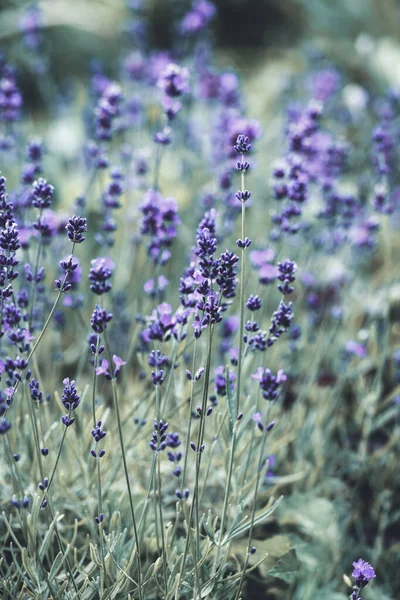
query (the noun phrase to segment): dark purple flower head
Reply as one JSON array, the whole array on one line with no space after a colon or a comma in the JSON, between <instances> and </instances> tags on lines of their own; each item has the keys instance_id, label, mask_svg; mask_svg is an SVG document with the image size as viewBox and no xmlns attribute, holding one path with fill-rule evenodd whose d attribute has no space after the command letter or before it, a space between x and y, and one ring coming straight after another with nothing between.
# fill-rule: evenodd
<instances>
[{"instance_id":1,"label":"dark purple flower head","mask_svg":"<svg viewBox=\"0 0 400 600\"><path fill-rule=\"evenodd\" d=\"M261 309L262 303L260 298L256 295L250 295L246 303L246 307L252 312Z\"/></svg>"},{"instance_id":2,"label":"dark purple flower head","mask_svg":"<svg viewBox=\"0 0 400 600\"><path fill-rule=\"evenodd\" d=\"M0 247L4 250L11 252L16 252L21 246L19 238L19 233L18 228L16 223L12 221L7 221L4 228L0 233Z\"/></svg>"},{"instance_id":3,"label":"dark purple flower head","mask_svg":"<svg viewBox=\"0 0 400 600\"><path fill-rule=\"evenodd\" d=\"M33 163L40 163L43 157L43 144L42 140L38 139L32 139L27 145L25 153L26 153L26 158Z\"/></svg>"},{"instance_id":4,"label":"dark purple flower head","mask_svg":"<svg viewBox=\"0 0 400 600\"><path fill-rule=\"evenodd\" d=\"M108 281L111 277L115 264L107 257L93 259L91 262L92 267L90 269L88 277L91 283L90 288L96 295L102 295L110 291L112 287L111 283Z\"/></svg>"},{"instance_id":5,"label":"dark purple flower head","mask_svg":"<svg viewBox=\"0 0 400 600\"><path fill-rule=\"evenodd\" d=\"M162 367L168 365L169 361L167 356L161 354L160 350L152 350L149 355L148 364L153 367Z\"/></svg>"},{"instance_id":6,"label":"dark purple flower head","mask_svg":"<svg viewBox=\"0 0 400 600\"><path fill-rule=\"evenodd\" d=\"M108 323L110 322L113 316L112 313L110 313L98 306L96 306L92 314L91 321L91 326L94 331L99 334L103 332L106 328Z\"/></svg>"},{"instance_id":7,"label":"dark purple flower head","mask_svg":"<svg viewBox=\"0 0 400 600\"><path fill-rule=\"evenodd\" d=\"M68 223L66 227L69 240L74 243L81 243L86 239L83 237L83 233L87 231L87 223L86 218L76 216L72 216L74 217L69 218Z\"/></svg>"},{"instance_id":8,"label":"dark purple flower head","mask_svg":"<svg viewBox=\"0 0 400 600\"><path fill-rule=\"evenodd\" d=\"M167 447L169 439L168 440L168 435L166 432L168 428L168 424L161 420L158 423L156 419L154 422L154 430L149 445L153 452L161 452Z\"/></svg>"},{"instance_id":9,"label":"dark purple flower head","mask_svg":"<svg viewBox=\"0 0 400 600\"><path fill-rule=\"evenodd\" d=\"M71 255L69 255L69 256L61 260L60 263L61 268L66 272L71 273L76 270L79 265L79 262Z\"/></svg>"},{"instance_id":10,"label":"dark purple flower head","mask_svg":"<svg viewBox=\"0 0 400 600\"><path fill-rule=\"evenodd\" d=\"M294 289L290 284L295 281L294 273L295 273L297 269L297 264L288 259L282 262L278 262L278 278L282 283L278 285L278 290L284 295L288 295L292 293Z\"/></svg>"},{"instance_id":11,"label":"dark purple flower head","mask_svg":"<svg viewBox=\"0 0 400 600\"><path fill-rule=\"evenodd\" d=\"M357 562L353 562L352 564L354 568L352 574L352 575L356 582L356 585L360 587L364 587L368 584L370 580L376 577L375 571L371 565L367 562L360 558Z\"/></svg>"},{"instance_id":12,"label":"dark purple flower head","mask_svg":"<svg viewBox=\"0 0 400 600\"><path fill-rule=\"evenodd\" d=\"M145 195L141 204L140 209L143 214L143 218L141 222L140 229L141 234L150 237L150 241L147 247L148 253L154 263L163 265L168 261L171 255L169 248L177 234L177 227L180 223L177 202L172 198L165 198L157 191L153 190L149 190Z\"/></svg>"},{"instance_id":13,"label":"dark purple flower head","mask_svg":"<svg viewBox=\"0 0 400 600\"><path fill-rule=\"evenodd\" d=\"M54 187L50 184L43 178L39 178L38 180L34 182L32 186L33 190L32 202L33 206L42 210L50 207L51 203L51 199L54 192Z\"/></svg>"},{"instance_id":14,"label":"dark purple flower head","mask_svg":"<svg viewBox=\"0 0 400 600\"><path fill-rule=\"evenodd\" d=\"M39 387L39 382L38 382L34 379L32 379L28 385L29 385L30 392L31 398L34 402L41 403L42 403L43 399L43 395Z\"/></svg>"},{"instance_id":15,"label":"dark purple flower head","mask_svg":"<svg viewBox=\"0 0 400 600\"><path fill-rule=\"evenodd\" d=\"M227 251L223 253L218 261L218 274L216 278L216 281L220 288L223 297L227 298L231 298L235 297L237 264L240 258L232 252Z\"/></svg>"},{"instance_id":16,"label":"dark purple flower head","mask_svg":"<svg viewBox=\"0 0 400 600\"><path fill-rule=\"evenodd\" d=\"M265 370L261 367L259 367L256 373L251 376L254 379L258 381L261 389L263 398L270 400L275 400L278 396L280 384L287 380L287 378L282 369L278 371L277 375L273 375L269 369L265 369Z\"/></svg>"},{"instance_id":17,"label":"dark purple flower head","mask_svg":"<svg viewBox=\"0 0 400 600\"><path fill-rule=\"evenodd\" d=\"M279 305L277 310L273 314L271 321L271 325L269 329L270 337L269 341L269 345L272 345L274 341L276 341L289 327L293 318L294 314L292 308L292 302L286 305L282 300Z\"/></svg>"},{"instance_id":18,"label":"dark purple flower head","mask_svg":"<svg viewBox=\"0 0 400 600\"><path fill-rule=\"evenodd\" d=\"M202 277L209 279L213 279L217 271L217 263L214 258L217 247L217 240L211 233L207 227L198 230L197 237L197 247L195 252L199 259L198 262L198 268Z\"/></svg>"},{"instance_id":19,"label":"dark purple flower head","mask_svg":"<svg viewBox=\"0 0 400 600\"><path fill-rule=\"evenodd\" d=\"M68 410L72 410L76 409L79 404L81 399L76 390L75 381L70 381L69 377L63 380L64 390L61 398L64 406Z\"/></svg>"},{"instance_id":20,"label":"dark purple flower head","mask_svg":"<svg viewBox=\"0 0 400 600\"><path fill-rule=\"evenodd\" d=\"M92 435L94 438L95 442L99 442L100 441L106 436L106 432L102 428L102 422L100 419L97 423L95 428L91 431Z\"/></svg>"},{"instance_id":21,"label":"dark purple flower head","mask_svg":"<svg viewBox=\"0 0 400 600\"><path fill-rule=\"evenodd\" d=\"M251 145L250 142L249 137L242 134L239 134L237 138L234 148L237 153L242 154L248 153L251 149Z\"/></svg>"}]
</instances>

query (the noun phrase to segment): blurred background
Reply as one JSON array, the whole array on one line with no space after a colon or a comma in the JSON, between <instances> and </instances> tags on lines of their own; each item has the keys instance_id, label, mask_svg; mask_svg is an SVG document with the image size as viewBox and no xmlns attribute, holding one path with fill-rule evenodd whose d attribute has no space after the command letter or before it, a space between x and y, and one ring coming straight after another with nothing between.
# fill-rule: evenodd
<instances>
[{"instance_id":1,"label":"blurred background","mask_svg":"<svg viewBox=\"0 0 400 600\"><path fill-rule=\"evenodd\" d=\"M354 45L358 43L358 56L374 45L375 60L384 77L388 74L400 81L399 54L398 46L399 36L400 3L396 0L284 0L216 0L218 14L211 27L221 63L239 69L245 76L262 67L268 60L280 58L301 45L318 48L349 68L361 68ZM12 62L26 74L25 85L35 90L35 82L26 63L26 53L20 53L21 13L35 6L39 8L45 33L46 51L55 82L64 85L66 76L77 78L87 74L87 69L95 55L110 72L117 69L117 54L123 44L129 42L128 3L134 5L136 0L43 0L35 3L18 0L0 0L0 46ZM172 26L174 15L184 14L190 6L189 0L149 0L146 4L146 34L153 50L177 48L182 41ZM300 60L299 54L295 54L290 61ZM35 94L31 94L30 103L35 104Z\"/></svg>"}]
</instances>

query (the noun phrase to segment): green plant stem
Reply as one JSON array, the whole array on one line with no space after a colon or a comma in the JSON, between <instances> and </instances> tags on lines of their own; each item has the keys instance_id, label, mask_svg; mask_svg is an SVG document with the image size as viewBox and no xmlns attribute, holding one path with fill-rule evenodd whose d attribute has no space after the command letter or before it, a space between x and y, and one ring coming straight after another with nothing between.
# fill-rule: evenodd
<instances>
[{"instance_id":1,"label":"green plant stem","mask_svg":"<svg viewBox=\"0 0 400 600\"><path fill-rule=\"evenodd\" d=\"M97 379L96 370L98 363L98 354L100 339L99 333L97 336L93 370L92 393L92 405L93 427L95 429L97 424L95 400L96 400L96 387ZM107 592L106 571L103 539L103 525L100 521L98 525L99 533L99 538L101 559L103 570L103 578L100 571L100 598L102 598L104 594L104 585ZM96 461L97 463L97 486L98 508L98 515L102 514L102 493L101 482L100 459L97 455Z\"/></svg>"},{"instance_id":2,"label":"green plant stem","mask_svg":"<svg viewBox=\"0 0 400 600\"><path fill-rule=\"evenodd\" d=\"M245 289L244 291L245 283L245 266L246 248L242 246L241 253L240 291L240 301L239 299L240 309L239 336L238 366L237 371L236 398L236 413L239 414L240 405L241 383L242 362L243 356L243 347L244 343L243 339L244 331L244 306L245 304L244 299ZM242 201L241 214L241 238L244 243L245 237L245 203ZM245 191L245 180L244 171L241 174L241 190ZM242 162L244 159L242 154L242 156Z\"/></svg>"},{"instance_id":3,"label":"green plant stem","mask_svg":"<svg viewBox=\"0 0 400 600\"><path fill-rule=\"evenodd\" d=\"M240 595L244 580L248 564L250 553L252 538L254 521L256 509L256 503L261 472L262 467L262 463L265 450L266 441L268 432L264 430L260 448L260 453L257 468L257 474L254 493L252 509L251 515L251 519L249 531L248 538L247 550L245 562L241 576L238 589L234 600L239 600Z\"/></svg>"},{"instance_id":4,"label":"green plant stem","mask_svg":"<svg viewBox=\"0 0 400 600\"><path fill-rule=\"evenodd\" d=\"M37 281L36 282L38 272L41 253L42 247L42 237L40 234L40 237L37 251L32 284L32 291L30 299L30 308L28 324L28 330L30 331L32 323L34 309L35 299L36 299ZM39 216L39 220L40 222L42 212L41 210Z\"/></svg>"},{"instance_id":5,"label":"green plant stem","mask_svg":"<svg viewBox=\"0 0 400 600\"><path fill-rule=\"evenodd\" d=\"M123 463L125 477L128 493L131 515L134 532L134 540L136 545L138 560L138 591L140 600L143 600L142 583L142 575L139 540L137 525L130 483L129 475L126 458L125 447L123 437L120 413L118 401L116 381L114 375L112 378L112 388L113 400L117 418L117 422L119 439ZM112 364L112 359L107 337L106 332L104 334L110 365Z\"/></svg>"},{"instance_id":6,"label":"green plant stem","mask_svg":"<svg viewBox=\"0 0 400 600\"><path fill-rule=\"evenodd\" d=\"M165 596L167 596L168 589L167 588L168 579L167 578L167 557L165 541L164 526L163 514L162 505L162 492L161 479L160 460L160 456L159 452L156 453L157 473L158 499L158 505L160 521L161 536L162 556L163 572L164 582ZM161 405L160 400L159 385L155 385L156 403L156 419L159 427L161 416Z\"/></svg>"},{"instance_id":7,"label":"green plant stem","mask_svg":"<svg viewBox=\"0 0 400 600\"><path fill-rule=\"evenodd\" d=\"M197 443L195 482L195 486L192 503L189 514L188 525L188 532L179 577L180 582L185 566L191 534L191 526L194 509L196 508L195 514L196 530L195 563L195 569L196 587L200 596L200 586L198 578L198 573L197 566L200 554L199 510L198 496L199 488L199 479L201 464L201 458L202 454L199 450L203 443L204 435L204 429L208 392L210 376L212 348L213 325L211 325L209 331L209 336L207 358L206 367L204 375L204 380L202 404L202 410L198 434Z\"/></svg>"},{"instance_id":8,"label":"green plant stem","mask_svg":"<svg viewBox=\"0 0 400 600\"><path fill-rule=\"evenodd\" d=\"M184 461L181 478L183 488L184 486L186 477L187 463L189 452L191 431L192 419L192 415L194 400L194 385L195 383L194 376L196 372L197 348L197 338L195 338L193 354L192 367L192 373L191 390L189 408L189 412L187 420L187 424L186 439L184 455Z\"/></svg>"},{"instance_id":9,"label":"green plant stem","mask_svg":"<svg viewBox=\"0 0 400 600\"><path fill-rule=\"evenodd\" d=\"M245 235L245 202L242 201L241 214L241 234L242 246L240 281L240 298L239 302L240 306L239 343L236 390L235 407L238 416L240 408L241 386L241 379L244 341L243 339L244 331L244 307L245 303L244 299L245 289L245 265L246 249L244 245ZM214 573L216 570L219 558L222 538L224 531L230 494L231 482L234 464L236 445L236 422L232 434L227 478L220 530L219 543L214 564ZM245 191L245 176L243 170L241 173L241 191ZM230 385L228 372L226 385ZM242 153L242 162L244 162L244 157Z\"/></svg>"}]
</instances>

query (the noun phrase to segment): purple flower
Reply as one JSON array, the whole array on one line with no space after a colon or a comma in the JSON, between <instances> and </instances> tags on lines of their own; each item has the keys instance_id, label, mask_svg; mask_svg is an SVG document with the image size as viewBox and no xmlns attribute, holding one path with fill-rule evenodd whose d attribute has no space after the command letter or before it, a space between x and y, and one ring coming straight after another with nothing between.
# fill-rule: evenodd
<instances>
[{"instance_id":1,"label":"purple flower","mask_svg":"<svg viewBox=\"0 0 400 600\"><path fill-rule=\"evenodd\" d=\"M88 277L91 283L90 288L95 294L100 295L104 294L110 291L112 287L111 283L108 280L112 277L112 272L115 266L111 259L107 257L97 258L91 261L91 268Z\"/></svg>"},{"instance_id":2,"label":"purple flower","mask_svg":"<svg viewBox=\"0 0 400 600\"><path fill-rule=\"evenodd\" d=\"M113 355L113 361L115 365L114 376L115 377L117 377L119 373L122 366L127 364L128 363L121 358L116 355Z\"/></svg>"},{"instance_id":3,"label":"purple flower","mask_svg":"<svg viewBox=\"0 0 400 600\"><path fill-rule=\"evenodd\" d=\"M168 365L169 361L167 356L161 354L159 350L155 351L151 351L149 356L148 363L150 366L155 367L155 371L152 371L152 381L155 386L162 384L164 379L164 370L159 368Z\"/></svg>"},{"instance_id":4,"label":"purple flower","mask_svg":"<svg viewBox=\"0 0 400 600\"><path fill-rule=\"evenodd\" d=\"M254 379L258 381L261 389L263 398L270 400L275 400L278 396L280 384L287 380L287 376L284 374L283 370L278 370L277 375L273 375L269 369L265 369L265 370L261 367L259 367L256 373L251 376Z\"/></svg>"},{"instance_id":5,"label":"purple flower","mask_svg":"<svg viewBox=\"0 0 400 600\"><path fill-rule=\"evenodd\" d=\"M104 358L101 362L100 366L96 368L96 376L103 375L108 379L111 379L111 375L108 370L109 366L109 362L105 359Z\"/></svg>"},{"instance_id":6,"label":"purple flower","mask_svg":"<svg viewBox=\"0 0 400 600\"><path fill-rule=\"evenodd\" d=\"M85 239L82 234L87 231L87 223L86 218L76 216L72 216L74 217L69 218L68 223L66 227L69 240L74 243L82 243Z\"/></svg>"},{"instance_id":7,"label":"purple flower","mask_svg":"<svg viewBox=\"0 0 400 600\"><path fill-rule=\"evenodd\" d=\"M214 381L215 391L217 395L222 396L226 396L227 392L227 371L224 366L219 366L214 370L215 376ZM230 369L228 372L229 384L232 391L234 387L234 383L236 379L236 373Z\"/></svg>"},{"instance_id":8,"label":"purple flower","mask_svg":"<svg viewBox=\"0 0 400 600\"><path fill-rule=\"evenodd\" d=\"M251 311L256 311L261 309L262 303L260 298L256 295L250 295L246 303L246 307Z\"/></svg>"},{"instance_id":9,"label":"purple flower","mask_svg":"<svg viewBox=\"0 0 400 600\"><path fill-rule=\"evenodd\" d=\"M113 125L115 117L118 115L120 100L121 102L122 91L119 85L115 82L109 82L106 86L98 103L94 111L96 134L97 139L107 141L111 140L113 132Z\"/></svg>"},{"instance_id":10,"label":"purple flower","mask_svg":"<svg viewBox=\"0 0 400 600\"><path fill-rule=\"evenodd\" d=\"M217 265L218 274L216 278L216 282L219 286L223 297L229 299L235 297L237 264L240 258L232 252L227 251L223 253L218 261L218 267Z\"/></svg>"},{"instance_id":11,"label":"purple flower","mask_svg":"<svg viewBox=\"0 0 400 600\"><path fill-rule=\"evenodd\" d=\"M188 84L189 74L187 69L180 67L174 63L170 63L160 77L156 85L169 97L178 97L188 90Z\"/></svg>"},{"instance_id":12,"label":"purple flower","mask_svg":"<svg viewBox=\"0 0 400 600\"><path fill-rule=\"evenodd\" d=\"M150 297L154 297L161 292L168 286L169 282L167 278L162 275L158 275L156 282L154 279L150 279L143 284L143 289Z\"/></svg>"},{"instance_id":13,"label":"purple flower","mask_svg":"<svg viewBox=\"0 0 400 600\"><path fill-rule=\"evenodd\" d=\"M234 147L235 151L240 154L244 154L249 152L251 148L251 145L248 136L246 136L242 134L239 134L237 138Z\"/></svg>"},{"instance_id":14,"label":"purple flower","mask_svg":"<svg viewBox=\"0 0 400 600\"><path fill-rule=\"evenodd\" d=\"M177 202L172 198L164 198L157 190L149 190L145 195L140 205L140 209L143 215L140 227L141 234L150 237L150 241L147 247L149 256L155 264L165 264L169 259L171 255L170 251L168 250L177 234L177 227L180 223Z\"/></svg>"},{"instance_id":15,"label":"purple flower","mask_svg":"<svg viewBox=\"0 0 400 600\"><path fill-rule=\"evenodd\" d=\"M158 423L156 419L154 422L154 430L149 445L153 452L160 452L164 450L168 444L168 436L166 432L168 428L168 423L164 423L161 419Z\"/></svg>"},{"instance_id":16,"label":"purple flower","mask_svg":"<svg viewBox=\"0 0 400 600\"><path fill-rule=\"evenodd\" d=\"M262 415L260 411L259 411L252 416L252 420L256 423L257 427L262 431L264 430L264 426L262 422Z\"/></svg>"},{"instance_id":17,"label":"purple flower","mask_svg":"<svg viewBox=\"0 0 400 600\"><path fill-rule=\"evenodd\" d=\"M106 329L107 325L111 320L113 316L112 314L103 309L98 306L96 306L93 312L91 319L91 326L94 331L99 334L103 332Z\"/></svg>"},{"instance_id":18,"label":"purple flower","mask_svg":"<svg viewBox=\"0 0 400 600\"><path fill-rule=\"evenodd\" d=\"M191 10L185 15L180 24L180 30L183 35L192 35L197 33L205 28L216 13L216 9L215 5L207 0L199 0L194 3Z\"/></svg>"},{"instance_id":19,"label":"purple flower","mask_svg":"<svg viewBox=\"0 0 400 600\"><path fill-rule=\"evenodd\" d=\"M278 262L278 278L282 283L278 285L278 290L284 295L288 295L292 293L294 289L290 284L295 281L294 273L295 273L297 269L297 264L288 259L282 262Z\"/></svg>"},{"instance_id":20,"label":"purple flower","mask_svg":"<svg viewBox=\"0 0 400 600\"><path fill-rule=\"evenodd\" d=\"M266 285L272 283L277 277L277 268L273 265L269 264L265 264L258 270L259 281L261 284Z\"/></svg>"},{"instance_id":21,"label":"purple flower","mask_svg":"<svg viewBox=\"0 0 400 600\"><path fill-rule=\"evenodd\" d=\"M348 341L345 346L345 349L347 353L352 354L357 357L360 358L364 358L367 354L367 352L365 346L357 342L353 341Z\"/></svg>"},{"instance_id":22,"label":"purple flower","mask_svg":"<svg viewBox=\"0 0 400 600\"><path fill-rule=\"evenodd\" d=\"M4 122L12 122L18 120L22 103L22 97L17 86L15 76L9 68L0 81L0 120Z\"/></svg>"},{"instance_id":23,"label":"purple flower","mask_svg":"<svg viewBox=\"0 0 400 600\"><path fill-rule=\"evenodd\" d=\"M289 328L294 315L292 308L292 303L286 304L281 300L277 310L273 314L269 331L270 336L268 340L268 345L272 346L275 341Z\"/></svg>"},{"instance_id":24,"label":"purple flower","mask_svg":"<svg viewBox=\"0 0 400 600\"><path fill-rule=\"evenodd\" d=\"M43 401L43 395L39 387L39 382L34 379L32 379L28 385L30 390L31 399L35 402L40 403Z\"/></svg>"},{"instance_id":25,"label":"purple flower","mask_svg":"<svg viewBox=\"0 0 400 600\"><path fill-rule=\"evenodd\" d=\"M41 178L34 182L32 186L33 188L32 205L41 210L45 209L50 207L51 203L51 199L54 192L54 187L48 183L45 179Z\"/></svg>"},{"instance_id":26,"label":"purple flower","mask_svg":"<svg viewBox=\"0 0 400 600\"><path fill-rule=\"evenodd\" d=\"M99 442L100 441L106 436L106 432L102 428L102 422L100 419L97 423L96 427L91 431L92 435L94 438L95 442Z\"/></svg>"},{"instance_id":27,"label":"purple flower","mask_svg":"<svg viewBox=\"0 0 400 600\"><path fill-rule=\"evenodd\" d=\"M352 575L356 582L356 585L360 587L364 587L368 584L370 580L376 577L375 571L371 565L367 562L360 558L357 562L353 562L352 564L354 568L352 574Z\"/></svg>"},{"instance_id":28,"label":"purple flower","mask_svg":"<svg viewBox=\"0 0 400 600\"><path fill-rule=\"evenodd\" d=\"M63 379L64 389L62 396L62 402L64 406L67 410L75 410L79 404L81 399L76 390L75 381L71 380L68 378Z\"/></svg>"}]
</instances>

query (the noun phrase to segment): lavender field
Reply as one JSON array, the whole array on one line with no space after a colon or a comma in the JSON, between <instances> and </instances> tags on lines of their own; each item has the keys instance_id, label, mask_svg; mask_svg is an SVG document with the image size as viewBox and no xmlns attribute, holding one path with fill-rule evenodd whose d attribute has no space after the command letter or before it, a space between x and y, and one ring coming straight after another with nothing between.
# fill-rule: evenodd
<instances>
[{"instance_id":1,"label":"lavender field","mask_svg":"<svg viewBox=\"0 0 400 600\"><path fill-rule=\"evenodd\" d=\"M400 597L400 161L400 43L398 39L400 8L396 1L284 0L280 3L227 0L98 0L29 2L5 0L0 11L0 600L395 600Z\"/></svg>"}]
</instances>

